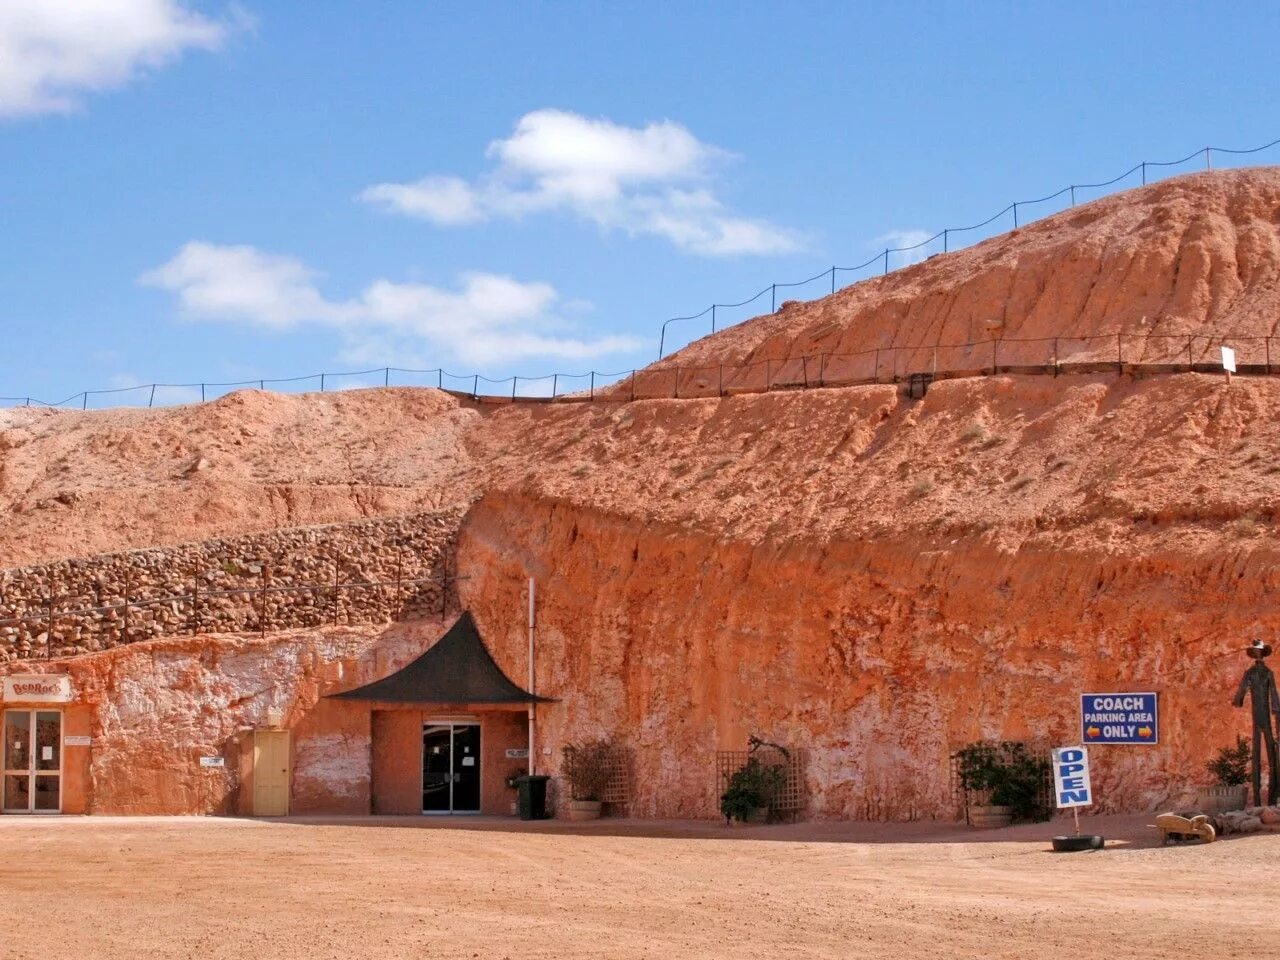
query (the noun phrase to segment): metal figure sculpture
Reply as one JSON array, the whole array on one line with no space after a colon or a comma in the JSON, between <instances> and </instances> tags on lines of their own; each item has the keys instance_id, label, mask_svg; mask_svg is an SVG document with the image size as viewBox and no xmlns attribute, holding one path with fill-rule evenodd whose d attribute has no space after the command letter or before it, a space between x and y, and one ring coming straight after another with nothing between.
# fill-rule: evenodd
<instances>
[{"instance_id":1,"label":"metal figure sculpture","mask_svg":"<svg viewBox=\"0 0 1280 960\"><path fill-rule=\"evenodd\" d=\"M1277 743L1273 717L1280 723L1280 698L1274 674L1262 661L1272 653L1272 647L1259 639L1246 648L1246 654L1256 661L1244 674L1233 700L1233 706L1242 707L1247 692L1251 700L1253 727L1252 756L1252 782L1255 806L1262 806L1261 749L1264 739L1266 744L1269 781L1266 804L1276 804L1280 796L1280 774L1278 767Z\"/></svg>"}]
</instances>

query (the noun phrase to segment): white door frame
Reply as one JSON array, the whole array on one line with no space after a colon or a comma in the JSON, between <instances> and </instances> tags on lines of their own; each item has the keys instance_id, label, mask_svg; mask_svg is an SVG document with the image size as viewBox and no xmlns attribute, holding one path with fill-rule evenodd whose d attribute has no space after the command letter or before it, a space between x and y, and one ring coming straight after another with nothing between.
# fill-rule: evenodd
<instances>
[{"instance_id":1,"label":"white door frame","mask_svg":"<svg viewBox=\"0 0 1280 960\"><path fill-rule=\"evenodd\" d=\"M65 715L62 709L46 706L34 707L6 707L0 717L0 735L5 741L0 747L3 759L0 775L5 778L12 776L26 776L28 780L28 805L26 809L3 806L2 813L7 814L33 814L42 815L61 814L63 805L63 774L65 746L63 740L65 724ZM58 717L58 739L57 748L59 764L57 770L38 770L37 743L38 713L56 713ZM9 746L7 734L7 718L10 713L26 713L29 717L28 740L28 766L27 770L9 769ZM58 803L56 809L35 809L35 780L37 776L56 776L58 788ZM3 793L4 783L0 780L0 805L3 805Z\"/></svg>"}]
</instances>

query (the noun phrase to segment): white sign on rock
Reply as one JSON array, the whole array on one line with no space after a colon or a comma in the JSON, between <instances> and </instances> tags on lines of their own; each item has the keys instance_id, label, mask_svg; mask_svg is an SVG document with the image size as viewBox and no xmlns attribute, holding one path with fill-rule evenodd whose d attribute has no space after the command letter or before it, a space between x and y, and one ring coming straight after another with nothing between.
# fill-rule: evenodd
<instances>
[{"instance_id":1,"label":"white sign on rock","mask_svg":"<svg viewBox=\"0 0 1280 960\"><path fill-rule=\"evenodd\" d=\"M3 678L3 699L7 702L38 703L69 703L75 698L70 676L54 674L38 675L10 675Z\"/></svg>"}]
</instances>

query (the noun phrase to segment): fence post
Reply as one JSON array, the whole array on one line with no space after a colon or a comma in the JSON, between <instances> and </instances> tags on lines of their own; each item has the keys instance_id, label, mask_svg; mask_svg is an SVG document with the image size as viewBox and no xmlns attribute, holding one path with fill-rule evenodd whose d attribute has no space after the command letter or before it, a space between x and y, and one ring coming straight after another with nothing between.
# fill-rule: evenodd
<instances>
[{"instance_id":1,"label":"fence post","mask_svg":"<svg viewBox=\"0 0 1280 960\"><path fill-rule=\"evenodd\" d=\"M1141 164L1142 177L1141 177L1143 185L1146 185L1146 161L1142 161Z\"/></svg>"},{"instance_id":2,"label":"fence post","mask_svg":"<svg viewBox=\"0 0 1280 960\"><path fill-rule=\"evenodd\" d=\"M711 332L714 334L716 331L716 306L714 303L711 307Z\"/></svg>"},{"instance_id":3,"label":"fence post","mask_svg":"<svg viewBox=\"0 0 1280 960\"><path fill-rule=\"evenodd\" d=\"M389 366L384 369L384 387L389 386Z\"/></svg>"},{"instance_id":4,"label":"fence post","mask_svg":"<svg viewBox=\"0 0 1280 960\"><path fill-rule=\"evenodd\" d=\"M437 372L438 376L438 389L443 389L442 381L443 377L443 372L442 368L438 368Z\"/></svg>"},{"instance_id":5,"label":"fence post","mask_svg":"<svg viewBox=\"0 0 1280 960\"><path fill-rule=\"evenodd\" d=\"M473 395L472 393L473 400L478 400L478 374L473 376Z\"/></svg>"},{"instance_id":6,"label":"fence post","mask_svg":"<svg viewBox=\"0 0 1280 960\"><path fill-rule=\"evenodd\" d=\"M517 392L517 387L518 377L513 374L512 400L515 401Z\"/></svg>"},{"instance_id":7,"label":"fence post","mask_svg":"<svg viewBox=\"0 0 1280 960\"><path fill-rule=\"evenodd\" d=\"M556 398L558 386L558 374L553 374L553 382L552 401ZM594 371L592 374L592 388L594 383Z\"/></svg>"},{"instance_id":8,"label":"fence post","mask_svg":"<svg viewBox=\"0 0 1280 960\"><path fill-rule=\"evenodd\" d=\"M205 384L202 382L200 386L201 390L201 403L205 402L206 398L205 389Z\"/></svg>"},{"instance_id":9,"label":"fence post","mask_svg":"<svg viewBox=\"0 0 1280 960\"><path fill-rule=\"evenodd\" d=\"M776 313L777 308L776 301L776 283L771 284L771 313Z\"/></svg>"},{"instance_id":10,"label":"fence post","mask_svg":"<svg viewBox=\"0 0 1280 960\"><path fill-rule=\"evenodd\" d=\"M326 375L323 373L320 374L320 391L325 393L325 387Z\"/></svg>"},{"instance_id":11,"label":"fence post","mask_svg":"<svg viewBox=\"0 0 1280 960\"><path fill-rule=\"evenodd\" d=\"M831 294L834 295L836 288L836 267L834 264L831 270Z\"/></svg>"},{"instance_id":12,"label":"fence post","mask_svg":"<svg viewBox=\"0 0 1280 960\"><path fill-rule=\"evenodd\" d=\"M260 379L259 384L259 389L261 390L265 390L265 381L264 379Z\"/></svg>"},{"instance_id":13,"label":"fence post","mask_svg":"<svg viewBox=\"0 0 1280 960\"><path fill-rule=\"evenodd\" d=\"M949 229L944 228L943 234L944 244L944 253L949 252L948 245Z\"/></svg>"},{"instance_id":14,"label":"fence post","mask_svg":"<svg viewBox=\"0 0 1280 960\"><path fill-rule=\"evenodd\" d=\"M1206 164L1206 170L1211 170L1210 147L1206 146L1205 151L1204 149Z\"/></svg>"},{"instance_id":15,"label":"fence post","mask_svg":"<svg viewBox=\"0 0 1280 960\"><path fill-rule=\"evenodd\" d=\"M1075 207L1075 185L1072 185L1069 187L1070 191L1070 199L1071 207Z\"/></svg>"},{"instance_id":16,"label":"fence post","mask_svg":"<svg viewBox=\"0 0 1280 960\"><path fill-rule=\"evenodd\" d=\"M1018 202L1014 202L1012 207L1014 226L1015 229L1018 229L1019 225L1017 207L1018 209Z\"/></svg>"},{"instance_id":17,"label":"fence post","mask_svg":"<svg viewBox=\"0 0 1280 960\"><path fill-rule=\"evenodd\" d=\"M88 391L82 392L82 410L87 410L87 403Z\"/></svg>"},{"instance_id":18,"label":"fence post","mask_svg":"<svg viewBox=\"0 0 1280 960\"><path fill-rule=\"evenodd\" d=\"M884 261L884 275L887 275L889 267L888 268L889 254L889 250L886 248L883 255Z\"/></svg>"},{"instance_id":19,"label":"fence post","mask_svg":"<svg viewBox=\"0 0 1280 960\"><path fill-rule=\"evenodd\" d=\"M155 393L156 389L156 384L152 384L150 388L150 395L148 404L148 408L151 408L153 406Z\"/></svg>"}]
</instances>

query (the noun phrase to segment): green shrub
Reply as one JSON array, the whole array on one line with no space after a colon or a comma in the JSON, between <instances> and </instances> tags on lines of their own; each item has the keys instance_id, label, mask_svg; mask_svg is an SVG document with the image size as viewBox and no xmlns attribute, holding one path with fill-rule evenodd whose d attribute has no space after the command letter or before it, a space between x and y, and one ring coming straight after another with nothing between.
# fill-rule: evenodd
<instances>
[{"instance_id":1,"label":"green shrub","mask_svg":"<svg viewBox=\"0 0 1280 960\"><path fill-rule=\"evenodd\" d=\"M1033 756L1023 742L1008 741L997 744L975 742L958 752L960 785L968 792L986 792L992 805L1010 807L1014 820L1045 820L1049 814L1045 800L1045 783L1051 769L1047 760Z\"/></svg>"},{"instance_id":2,"label":"green shrub","mask_svg":"<svg viewBox=\"0 0 1280 960\"><path fill-rule=\"evenodd\" d=\"M746 763L731 775L725 792L720 799L720 808L727 821L737 820L745 822L755 810L768 807L785 783L785 771L781 765L766 765L755 757L749 757Z\"/></svg>"},{"instance_id":3,"label":"green shrub","mask_svg":"<svg viewBox=\"0 0 1280 960\"><path fill-rule=\"evenodd\" d=\"M1243 785L1248 781L1250 769L1251 749L1249 742L1245 737L1239 736L1234 746L1221 748L1216 757L1206 763L1206 768L1215 778L1219 785L1227 787Z\"/></svg>"}]
</instances>

